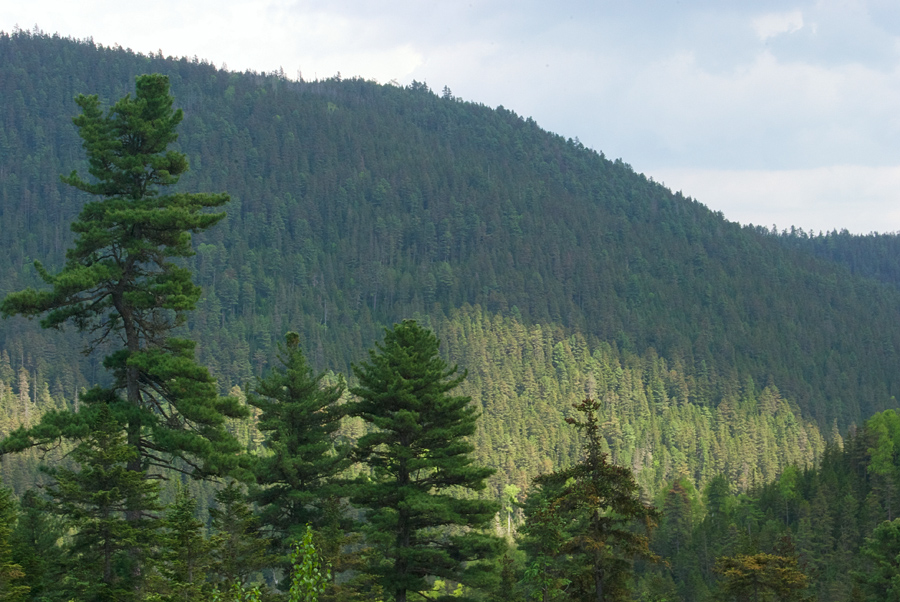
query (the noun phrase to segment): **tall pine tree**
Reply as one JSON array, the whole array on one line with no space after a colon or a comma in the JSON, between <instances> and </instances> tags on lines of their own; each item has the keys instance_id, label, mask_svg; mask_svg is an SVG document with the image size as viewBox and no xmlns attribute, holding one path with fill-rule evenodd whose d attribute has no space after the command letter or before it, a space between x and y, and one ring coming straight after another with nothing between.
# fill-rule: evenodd
<instances>
[{"instance_id":1,"label":"tall pine tree","mask_svg":"<svg viewBox=\"0 0 900 602\"><path fill-rule=\"evenodd\" d=\"M86 353L101 347L114 349L103 362L114 378L108 388L96 387L82 397L82 411L50 411L34 426L23 426L0 443L1 454L64 438L84 439L98 415L96 409L103 408L101 424L122 427L126 438L118 458L125 458L125 472L113 471L120 484L104 484L111 491L128 489L131 493L115 502L106 518L113 522L121 511L134 532L142 530L147 508L153 505L152 487L140 487L137 481L149 479L166 470L177 470L199 478L239 472L241 447L225 427L226 417L246 417L247 411L236 399L219 397L214 378L194 358L195 342L173 336L200 297L200 288L192 282L191 272L176 260L192 255L191 233L207 229L225 216L205 211L228 202L227 194L159 194L162 187L174 185L189 166L185 154L167 149L177 138L176 128L183 118L182 110L174 110L167 77L155 74L136 77L136 96L125 95L104 114L97 95L75 98L82 111L74 120L88 158L91 181L84 180L74 171L62 181L98 198L86 204L71 228L77 236L61 271L52 275L37 261L34 266L51 290L28 289L10 294L0 304L0 315L43 316L41 326L60 329L68 322L90 335ZM115 591L135 593L146 557L138 537L128 544L131 588L120 589L127 580L116 577L112 559L118 554L118 526L103 535L91 535L92 523L82 521L79 537L104 541L103 561L94 563L101 572L87 581L104 584ZM88 491L90 471L85 468L80 475L59 472L58 492L70 512L107 503Z\"/></svg>"},{"instance_id":2,"label":"tall pine tree","mask_svg":"<svg viewBox=\"0 0 900 602\"><path fill-rule=\"evenodd\" d=\"M128 470L176 469L201 477L237 470L239 445L225 428L225 417L244 417L247 411L235 399L219 397L213 377L194 360L194 342L173 336L173 330L181 326L201 295L191 278L191 272L175 260L192 255L191 233L207 229L222 219L225 214L205 212L229 201L227 194L159 194L162 187L174 185L189 166L185 154L167 149L177 138L176 129L184 114L174 109L167 76L155 74L138 76L135 96L126 95L104 114L97 96L80 95L75 99L83 112L73 120L83 141L92 181L85 181L74 171L62 181L99 198L86 204L71 228L77 237L60 272L52 275L38 262L34 263L50 291L28 289L8 295L0 305L4 318L16 314L31 317L42 315L41 326L60 329L68 322L91 336L85 352L102 347L115 349L103 360L114 380L107 389L95 388L80 400L88 405L109 404L118 422L126 426L128 445L136 451ZM1 443L0 452L16 451L56 438L77 435L84 427L84 417L71 412L50 412L33 428L20 428Z\"/></svg>"}]
</instances>

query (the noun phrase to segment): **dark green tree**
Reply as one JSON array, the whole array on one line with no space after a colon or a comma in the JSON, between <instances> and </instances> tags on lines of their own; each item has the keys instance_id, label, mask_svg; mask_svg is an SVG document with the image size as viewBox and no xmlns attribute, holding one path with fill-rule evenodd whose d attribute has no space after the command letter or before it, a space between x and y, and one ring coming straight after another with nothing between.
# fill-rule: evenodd
<instances>
[{"instance_id":1,"label":"dark green tree","mask_svg":"<svg viewBox=\"0 0 900 602\"><path fill-rule=\"evenodd\" d=\"M289 332L279 354L280 365L259 382L248 399L249 404L260 409L258 428L265 436L264 445L269 452L259 457L255 465L256 487L251 488L250 497L260 508L262 522L282 545L279 551L285 574L289 575L291 542L303 539L307 525L322 531L326 526L341 532L343 518L334 514L340 505L340 488L336 478L351 464L349 447L337 441L337 432L346 407L337 404L344 391L343 384L323 385L323 373L315 374L309 365L299 345L299 335ZM325 560L338 566L337 559L330 557Z\"/></svg>"},{"instance_id":2,"label":"dark green tree","mask_svg":"<svg viewBox=\"0 0 900 602\"><path fill-rule=\"evenodd\" d=\"M0 602L18 602L26 599L30 589L23 578L25 574L20 565L13 560L11 539L18 513L16 501L11 491L4 487L0 486Z\"/></svg>"},{"instance_id":3,"label":"dark green tree","mask_svg":"<svg viewBox=\"0 0 900 602\"><path fill-rule=\"evenodd\" d=\"M212 527L216 533L213 538L214 549L213 554L214 561L211 570L220 592L229 591L235 584L244 587L253 575L274 564L275 560L269 552L273 542L264 536L259 518L253 511L246 499L242 486L232 480L226 487L217 492L215 497L216 505L209 510Z\"/></svg>"},{"instance_id":4,"label":"dark green tree","mask_svg":"<svg viewBox=\"0 0 900 602\"><path fill-rule=\"evenodd\" d=\"M659 512L641 500L639 488L630 469L610 463L603 450L598 415L600 403L589 398L574 406L585 417L580 421L570 417L566 421L582 431L584 438L584 459L572 467L536 477L534 484L545 501L535 518L541 522L555 525L556 537L562 540L555 553L561 557L565 577L570 583L566 599L602 602L629 599L628 584L633 571L632 565L634 558L655 559L649 547L649 536ZM552 556L553 550L548 548L541 551L544 556Z\"/></svg>"},{"instance_id":5,"label":"dark green tree","mask_svg":"<svg viewBox=\"0 0 900 602\"><path fill-rule=\"evenodd\" d=\"M876 600L886 602L900 602L900 518L892 521L885 521L876 527L871 536L867 538L861 549L861 553L868 561L867 570L855 573L854 577L867 595L868 600Z\"/></svg>"},{"instance_id":6,"label":"dark green tree","mask_svg":"<svg viewBox=\"0 0 900 602\"><path fill-rule=\"evenodd\" d=\"M369 352L369 360L353 367L360 384L350 390L360 399L350 405L349 415L362 417L374 430L358 439L357 456L372 469L372 478L359 480L350 500L364 511L367 541L380 553L380 562L373 562L368 569L378 577L384 589L397 602L405 602L410 592L426 593L431 589L427 579L432 576L476 587L485 585L485 564L477 561L497 555L501 541L484 532L500 507L494 502L475 498L472 493L482 490L492 470L476 465L471 456L473 445L466 439L474 433L478 413L467 397L449 394L466 378L438 355L439 343L434 334L409 319L386 331L384 341Z\"/></svg>"},{"instance_id":7,"label":"dark green tree","mask_svg":"<svg viewBox=\"0 0 900 602\"><path fill-rule=\"evenodd\" d=\"M45 469L56 483L47 491L56 504L55 511L65 518L74 531L67 559L66 584L71 596L81 600L127 600L134 599L149 571L145 565L157 541L155 514L160 510L157 500L158 482L128 467L137 455L137 450L127 443L123 426L116 419L108 406L101 405L92 412L83 438L68 455L79 469L66 466Z\"/></svg>"},{"instance_id":8,"label":"dark green tree","mask_svg":"<svg viewBox=\"0 0 900 602\"><path fill-rule=\"evenodd\" d=\"M63 576L64 567L63 550L59 544L67 532L64 523L52 510L52 506L34 489L29 489L21 496L19 517L11 538L14 559L26 573L22 582L30 587L29 598L38 602L62 601L66 600L60 586Z\"/></svg>"},{"instance_id":9,"label":"dark green tree","mask_svg":"<svg viewBox=\"0 0 900 602\"><path fill-rule=\"evenodd\" d=\"M196 516L197 500L180 486L176 493L176 499L167 509L162 523L161 546L159 568L164 580L157 589L163 592L163 599L170 602L187 602L208 599L211 588L207 582L207 577L212 561L212 542L204 536L203 524Z\"/></svg>"},{"instance_id":10,"label":"dark green tree","mask_svg":"<svg viewBox=\"0 0 900 602\"><path fill-rule=\"evenodd\" d=\"M238 468L240 447L225 428L225 417L243 417L247 412L235 399L220 397L209 371L194 360L194 342L172 336L200 297L200 289L191 280L191 272L176 260L193 254L190 233L205 230L222 219L225 213L207 213L203 210L227 203L227 194L160 194L160 188L175 184L189 166L185 155L167 148L177 137L176 129L184 114L173 109L168 78L157 74L137 77L135 96L126 95L103 114L98 97L81 95L75 98L83 113L74 118L86 152L92 181L83 180L74 171L62 181L99 198L86 204L71 228L77 237L61 271L52 275L38 261L34 264L51 291L28 289L8 295L0 304L1 315L43 316L41 326L60 329L66 322L91 335L86 353L101 347L114 349L103 362L115 377L108 389L95 389L81 399L85 404L108 403L118 421L126 427L128 445L136 451L127 467L134 472L163 468L181 470L197 477L221 474ZM2 442L0 452L17 451L49 440L76 435L85 423L78 414L57 411L47 413L36 427L18 429Z\"/></svg>"}]
</instances>

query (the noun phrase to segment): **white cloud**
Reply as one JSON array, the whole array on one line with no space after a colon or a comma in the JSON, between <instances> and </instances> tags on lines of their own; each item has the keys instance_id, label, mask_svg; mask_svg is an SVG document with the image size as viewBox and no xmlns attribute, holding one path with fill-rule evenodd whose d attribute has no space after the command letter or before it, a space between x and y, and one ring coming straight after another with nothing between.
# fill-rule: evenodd
<instances>
[{"instance_id":1,"label":"white cloud","mask_svg":"<svg viewBox=\"0 0 900 602\"><path fill-rule=\"evenodd\" d=\"M798 31L803 28L804 24L802 11L798 10L779 13L769 13L756 18L752 20L753 27L757 35L762 41L786 33L790 34Z\"/></svg>"},{"instance_id":2,"label":"white cloud","mask_svg":"<svg viewBox=\"0 0 900 602\"><path fill-rule=\"evenodd\" d=\"M854 233L885 232L900 232L900 166L874 167L851 165L840 165L813 169L776 171L746 170L660 169L648 174L672 190L679 190L712 208L722 211L727 219L745 224L751 223L770 227L774 224L781 229L796 226L814 232L846 229Z\"/></svg>"}]
</instances>

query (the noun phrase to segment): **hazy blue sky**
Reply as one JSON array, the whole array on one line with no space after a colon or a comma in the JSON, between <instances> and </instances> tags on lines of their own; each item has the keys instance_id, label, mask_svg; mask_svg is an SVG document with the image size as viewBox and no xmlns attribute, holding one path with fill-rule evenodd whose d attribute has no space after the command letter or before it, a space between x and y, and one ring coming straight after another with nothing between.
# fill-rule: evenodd
<instances>
[{"instance_id":1,"label":"hazy blue sky","mask_svg":"<svg viewBox=\"0 0 900 602\"><path fill-rule=\"evenodd\" d=\"M200 57L235 70L269 71L281 67L291 77L300 72L306 80L340 74L403 84L416 78L439 92L446 84L456 96L491 106L501 105L535 119L544 128L581 141L702 202L738 222L822 230L846 228L854 232L900 231L900 2L894 0L797 2L649 1L542 2L514 1L431 2L404 0L385 2L254 0L164 0L134 2L119 0L31 0L0 5L0 29L33 28L140 51Z\"/></svg>"}]
</instances>

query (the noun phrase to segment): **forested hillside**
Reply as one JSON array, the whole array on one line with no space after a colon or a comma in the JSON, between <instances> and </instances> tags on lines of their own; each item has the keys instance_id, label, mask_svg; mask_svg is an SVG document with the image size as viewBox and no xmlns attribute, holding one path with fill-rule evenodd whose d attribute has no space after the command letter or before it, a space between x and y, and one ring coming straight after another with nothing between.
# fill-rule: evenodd
<instances>
[{"instance_id":1,"label":"forested hillside","mask_svg":"<svg viewBox=\"0 0 900 602\"><path fill-rule=\"evenodd\" d=\"M270 366L284 331L296 330L314 366L348 374L389 324L414 316L433 327L444 342L442 352L470 373L464 390L484 407L475 452L500 471L493 481L494 492L508 483L526 484L535 473L569 461L575 447L560 421L586 393L605 401L606 438L615 458L635 468L644 487L655 490L680 475L703 483L722 470L742 488L774 478L788 462L812 462L836 431L897 403L900 292L750 228L744 228L596 151L544 131L530 119L413 85L403 88L359 80L293 81L281 74L229 73L203 61L148 56L22 31L0 37L0 238L0 296L39 283L32 260L57 269L72 239L68 227L87 199L59 181L60 174L87 170L72 121L76 93L98 93L104 102L126 95L140 72L168 74L177 103L186 112L177 147L188 155L192 168L179 185L183 191L229 191L226 221L194 239L197 254L187 262L205 293L188 326L188 336L199 341L199 360L210 367L223 391L247 386ZM1 397L18 400L17 410L7 410L4 433L26 412L41 412L49 403L75 405L80 389L105 379L99 356L77 357L84 340L70 332L42 332L34 322L16 318L0 323Z\"/></svg>"},{"instance_id":2,"label":"forested hillside","mask_svg":"<svg viewBox=\"0 0 900 602\"><path fill-rule=\"evenodd\" d=\"M811 252L817 256L845 265L856 275L873 278L900 287L900 236L896 233L871 233L867 235L855 235L845 231L814 234L805 232L801 229L793 229L789 231L771 232L787 246Z\"/></svg>"},{"instance_id":3,"label":"forested hillside","mask_svg":"<svg viewBox=\"0 0 900 602\"><path fill-rule=\"evenodd\" d=\"M694 600L720 599L724 583L733 586L732 594L752 595L754 587L762 600L778 581L765 563L778 563L781 576L809 584L808 598L784 598L780 599L813 599L823 602L851 600L888 600L897 596L897 555L900 550L900 522L897 518L898 457L896 443L900 434L900 416L892 409L873 416L845 440L843 447L829 446L816 469L787 469L776 481L737 496L724 478L716 478L700 493L687 482L675 483L657 499L664 516L654 540L655 551L670 560L668 565L647 566L642 581L645 599L671 599ZM723 576L722 557L729 561L732 574Z\"/></svg>"}]
</instances>

